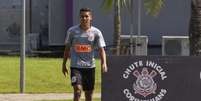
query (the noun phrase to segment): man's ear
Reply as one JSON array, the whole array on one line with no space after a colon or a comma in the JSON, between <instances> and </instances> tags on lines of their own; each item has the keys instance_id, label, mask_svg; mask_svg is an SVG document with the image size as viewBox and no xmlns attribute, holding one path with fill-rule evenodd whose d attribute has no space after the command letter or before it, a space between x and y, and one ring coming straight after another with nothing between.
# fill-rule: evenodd
<instances>
[{"instance_id":1,"label":"man's ear","mask_svg":"<svg viewBox=\"0 0 201 101\"><path fill-rule=\"evenodd\" d=\"M91 22L93 19L93 15L91 13Z\"/></svg>"}]
</instances>

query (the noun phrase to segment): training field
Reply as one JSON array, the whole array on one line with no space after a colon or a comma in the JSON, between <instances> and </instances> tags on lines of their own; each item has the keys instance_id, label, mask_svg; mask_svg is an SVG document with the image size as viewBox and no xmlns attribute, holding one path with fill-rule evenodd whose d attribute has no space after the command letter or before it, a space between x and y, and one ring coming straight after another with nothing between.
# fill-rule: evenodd
<instances>
[{"instance_id":1,"label":"training field","mask_svg":"<svg viewBox=\"0 0 201 101\"><path fill-rule=\"evenodd\" d=\"M62 58L48 58L30 57L26 57L26 63L25 61L26 69L26 74L25 81L26 79L25 93L49 93L68 92L72 92L72 88L70 84L69 76L65 79L61 71L62 62ZM0 93L19 93L19 74L20 58L17 56L13 57L5 56L0 56ZM96 62L97 69L96 67L96 83L95 92L101 92L101 79L100 62L98 59Z\"/></svg>"}]
</instances>

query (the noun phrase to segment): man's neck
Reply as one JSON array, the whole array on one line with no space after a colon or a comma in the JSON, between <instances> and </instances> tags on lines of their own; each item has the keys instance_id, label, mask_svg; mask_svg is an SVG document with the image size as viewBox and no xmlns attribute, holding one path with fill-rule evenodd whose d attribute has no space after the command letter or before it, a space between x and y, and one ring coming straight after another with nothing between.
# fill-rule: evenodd
<instances>
[{"instance_id":1,"label":"man's neck","mask_svg":"<svg viewBox=\"0 0 201 101\"><path fill-rule=\"evenodd\" d=\"M84 31L86 32L90 30L89 29L92 27L90 26L86 26L80 25L80 28Z\"/></svg>"}]
</instances>

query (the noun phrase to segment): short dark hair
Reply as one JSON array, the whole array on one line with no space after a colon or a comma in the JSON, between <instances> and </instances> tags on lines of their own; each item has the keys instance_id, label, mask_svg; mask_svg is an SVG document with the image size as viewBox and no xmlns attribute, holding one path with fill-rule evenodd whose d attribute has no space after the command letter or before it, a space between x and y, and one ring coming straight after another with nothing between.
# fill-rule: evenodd
<instances>
[{"instance_id":1,"label":"short dark hair","mask_svg":"<svg viewBox=\"0 0 201 101\"><path fill-rule=\"evenodd\" d=\"M91 12L92 14L92 10L89 8L81 8L80 10L80 14L82 12Z\"/></svg>"}]
</instances>

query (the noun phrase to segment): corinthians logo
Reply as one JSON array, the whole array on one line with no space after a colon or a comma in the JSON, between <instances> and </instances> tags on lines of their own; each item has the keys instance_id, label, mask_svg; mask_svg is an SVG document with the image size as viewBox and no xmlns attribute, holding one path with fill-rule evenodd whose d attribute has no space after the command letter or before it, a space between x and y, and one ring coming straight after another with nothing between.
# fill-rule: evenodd
<instances>
[{"instance_id":1,"label":"corinthians logo","mask_svg":"<svg viewBox=\"0 0 201 101\"><path fill-rule=\"evenodd\" d=\"M158 74L154 71L153 71L149 74L148 70L147 68L143 68L141 74L140 74L137 70L133 72L133 74L136 78L137 76L137 79L135 83L134 82L133 87L135 91L135 93L137 93L145 97L153 93L154 95L155 93L156 88L157 90L157 86L153 79L153 77L154 77Z\"/></svg>"},{"instance_id":2,"label":"corinthians logo","mask_svg":"<svg viewBox=\"0 0 201 101\"><path fill-rule=\"evenodd\" d=\"M160 86L159 84L167 78L167 76L164 70L161 66L154 62L148 60L146 61L139 61L135 62L127 67L122 75L123 79L130 80L134 80L133 83L134 84L128 84L132 86L132 87L126 88L123 90L124 96L130 100L128 101L159 101L167 94L167 90L163 88L158 88L158 84ZM159 79L155 79L157 78L158 75L159 77Z\"/></svg>"}]
</instances>

